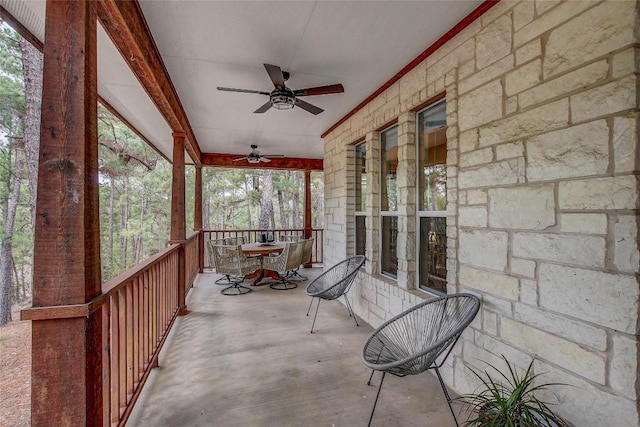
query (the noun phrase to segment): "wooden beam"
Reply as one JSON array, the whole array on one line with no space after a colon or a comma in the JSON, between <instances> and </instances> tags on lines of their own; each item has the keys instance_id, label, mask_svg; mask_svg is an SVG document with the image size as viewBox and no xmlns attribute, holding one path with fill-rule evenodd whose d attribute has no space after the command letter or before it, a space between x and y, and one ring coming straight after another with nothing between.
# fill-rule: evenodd
<instances>
[{"instance_id":1,"label":"wooden beam","mask_svg":"<svg viewBox=\"0 0 640 427\"><path fill-rule=\"evenodd\" d=\"M97 22L95 2L56 1L48 0L46 6L46 43L44 50L41 132L34 251L33 307L45 309L47 319L32 321L32 395L31 422L32 426L71 425L104 426L104 384L103 369L108 349L105 324L104 310L82 311L83 316L77 317L69 313L69 306L85 306L101 294L97 121Z\"/></svg>"},{"instance_id":2,"label":"wooden beam","mask_svg":"<svg viewBox=\"0 0 640 427\"><path fill-rule=\"evenodd\" d=\"M186 308L186 259L185 254L186 232L185 191L186 187L185 182L185 135L181 133L173 133L174 144L173 149L172 190L171 217L171 243L181 244L178 251L178 307L179 315L183 315L187 313Z\"/></svg>"},{"instance_id":3,"label":"wooden beam","mask_svg":"<svg viewBox=\"0 0 640 427\"><path fill-rule=\"evenodd\" d=\"M204 241L202 233L203 227L203 196L202 173L202 166L195 165L195 170L194 207L194 230L201 232L198 241L198 260L199 272L202 273L204 269Z\"/></svg>"},{"instance_id":4,"label":"wooden beam","mask_svg":"<svg viewBox=\"0 0 640 427\"><path fill-rule=\"evenodd\" d=\"M312 237L312 230L311 193L311 170L305 170L305 200L304 223L304 236L306 240ZM311 268L312 266L311 261L303 266L306 268Z\"/></svg>"},{"instance_id":5,"label":"wooden beam","mask_svg":"<svg viewBox=\"0 0 640 427\"><path fill-rule=\"evenodd\" d=\"M270 162L249 163L247 160L233 161L236 159L244 157L246 155L240 154L202 153L202 166L212 166L234 168L278 169L291 170L306 170L323 171L323 159L293 158L289 157L281 158L272 158Z\"/></svg>"},{"instance_id":6,"label":"wooden beam","mask_svg":"<svg viewBox=\"0 0 640 427\"><path fill-rule=\"evenodd\" d=\"M190 124L149 29L138 1L108 0L99 0L98 5L98 16L105 30L120 53L140 82L171 128L173 132L184 133L187 141L186 148L190 156L196 165L201 164L201 151Z\"/></svg>"}]
</instances>

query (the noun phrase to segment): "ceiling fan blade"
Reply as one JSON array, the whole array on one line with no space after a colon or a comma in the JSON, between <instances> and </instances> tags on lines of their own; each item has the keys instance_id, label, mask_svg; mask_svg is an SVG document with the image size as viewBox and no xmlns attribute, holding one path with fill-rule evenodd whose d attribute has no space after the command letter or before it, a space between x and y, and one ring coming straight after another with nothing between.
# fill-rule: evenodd
<instances>
[{"instance_id":1,"label":"ceiling fan blade","mask_svg":"<svg viewBox=\"0 0 640 427\"><path fill-rule=\"evenodd\" d=\"M305 110L315 115L316 115L324 111L324 110L318 107L299 99L296 99L296 105Z\"/></svg>"},{"instance_id":2,"label":"ceiling fan blade","mask_svg":"<svg viewBox=\"0 0 640 427\"><path fill-rule=\"evenodd\" d=\"M224 91L234 92L247 93L255 93L264 95L268 95L271 93L267 92L254 90L241 89L222 87L217 87L217 90Z\"/></svg>"},{"instance_id":3,"label":"ceiling fan blade","mask_svg":"<svg viewBox=\"0 0 640 427\"><path fill-rule=\"evenodd\" d=\"M232 161L234 162L239 161L246 160L246 157L241 157L239 158L233 159Z\"/></svg>"},{"instance_id":4,"label":"ceiling fan blade","mask_svg":"<svg viewBox=\"0 0 640 427\"><path fill-rule=\"evenodd\" d=\"M268 101L256 110L255 109L254 113L263 113L270 109L271 107L271 101Z\"/></svg>"},{"instance_id":5,"label":"ceiling fan blade","mask_svg":"<svg viewBox=\"0 0 640 427\"><path fill-rule=\"evenodd\" d=\"M279 66L268 64L263 64L272 81L275 87L285 87L284 77L281 69Z\"/></svg>"},{"instance_id":6,"label":"ceiling fan blade","mask_svg":"<svg viewBox=\"0 0 640 427\"><path fill-rule=\"evenodd\" d=\"M308 96L339 93L344 93L344 87L340 84L334 84L330 85L310 88L304 89L295 90L294 93L295 96Z\"/></svg>"},{"instance_id":7,"label":"ceiling fan blade","mask_svg":"<svg viewBox=\"0 0 640 427\"><path fill-rule=\"evenodd\" d=\"M271 162L271 160L263 156L262 155L259 159L259 161L264 162Z\"/></svg>"}]
</instances>

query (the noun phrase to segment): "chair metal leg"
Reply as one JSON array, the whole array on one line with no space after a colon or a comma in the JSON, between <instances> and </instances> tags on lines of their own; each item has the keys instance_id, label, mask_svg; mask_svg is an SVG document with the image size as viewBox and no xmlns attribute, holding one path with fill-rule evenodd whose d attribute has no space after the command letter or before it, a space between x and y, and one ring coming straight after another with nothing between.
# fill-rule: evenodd
<instances>
[{"instance_id":1,"label":"chair metal leg","mask_svg":"<svg viewBox=\"0 0 640 427\"><path fill-rule=\"evenodd\" d=\"M439 371L438 367L436 365L435 370L438 378L442 389L448 404L455 423L457 427L459 427L459 425L451 403L452 400L447 390L443 380Z\"/></svg>"},{"instance_id":2,"label":"chair metal leg","mask_svg":"<svg viewBox=\"0 0 640 427\"><path fill-rule=\"evenodd\" d=\"M318 302L316 307L316 311L315 312L313 321L311 331L310 333L313 333L313 330L315 323L319 306L321 299L322 298L318 298Z\"/></svg>"},{"instance_id":3,"label":"chair metal leg","mask_svg":"<svg viewBox=\"0 0 640 427\"><path fill-rule=\"evenodd\" d=\"M271 289L278 290L287 290L294 289L298 287L297 283L291 282L287 280L285 276L279 275L281 279L277 282L273 283L269 285Z\"/></svg>"},{"instance_id":4,"label":"chair metal leg","mask_svg":"<svg viewBox=\"0 0 640 427\"><path fill-rule=\"evenodd\" d=\"M370 427L379 396L380 392L386 373L386 372L383 371L379 387L378 388L376 396L368 424L368 427Z\"/></svg>"},{"instance_id":5,"label":"chair metal leg","mask_svg":"<svg viewBox=\"0 0 640 427\"><path fill-rule=\"evenodd\" d=\"M344 294L344 299L345 299L349 314L350 317L354 317L353 318L357 326L359 327L359 325L357 321L357 319L350 304L346 294Z\"/></svg>"},{"instance_id":6,"label":"chair metal leg","mask_svg":"<svg viewBox=\"0 0 640 427\"><path fill-rule=\"evenodd\" d=\"M248 293L252 291L250 288L240 285L240 282L236 282L220 291L222 292L220 293L227 296L231 296L242 295Z\"/></svg>"},{"instance_id":7,"label":"chair metal leg","mask_svg":"<svg viewBox=\"0 0 640 427\"><path fill-rule=\"evenodd\" d=\"M235 277L227 274L223 276L225 277L218 278L215 282L215 284L220 285L233 285L233 284L242 282L244 278L242 277Z\"/></svg>"},{"instance_id":8,"label":"chair metal leg","mask_svg":"<svg viewBox=\"0 0 640 427\"><path fill-rule=\"evenodd\" d=\"M372 369L372 371L369 379L367 383L368 387L369 386L371 385L371 381L373 376L375 372L376 371Z\"/></svg>"},{"instance_id":9,"label":"chair metal leg","mask_svg":"<svg viewBox=\"0 0 640 427\"><path fill-rule=\"evenodd\" d=\"M308 316L312 305L314 300L317 297L312 297L309 305L308 310L306 314L306 316Z\"/></svg>"}]
</instances>

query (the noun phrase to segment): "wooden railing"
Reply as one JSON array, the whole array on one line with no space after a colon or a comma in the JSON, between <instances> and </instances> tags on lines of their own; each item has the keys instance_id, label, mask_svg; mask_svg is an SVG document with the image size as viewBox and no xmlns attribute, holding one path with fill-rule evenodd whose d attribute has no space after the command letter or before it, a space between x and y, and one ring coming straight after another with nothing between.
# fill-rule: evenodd
<instances>
[{"instance_id":1,"label":"wooden railing","mask_svg":"<svg viewBox=\"0 0 640 427\"><path fill-rule=\"evenodd\" d=\"M158 365L158 355L179 312L180 305L178 285L179 281L179 267L181 252L184 251L186 293L191 288L200 269L199 262L199 231L190 236L181 244L172 244L164 250L111 280L103 285L103 317L109 323L106 327L109 359L103 366L104 377L109 379L109 409L105 417L112 426L120 426L125 424L151 370Z\"/></svg>"},{"instance_id":2,"label":"wooden railing","mask_svg":"<svg viewBox=\"0 0 640 427\"><path fill-rule=\"evenodd\" d=\"M203 230L203 245L206 245L211 240L215 240L230 237L244 237L246 243L256 242L258 234L266 232L264 230L256 229L239 229L235 230ZM314 240L312 256L312 263L318 264L323 262L323 229L311 229L311 236ZM276 229L274 230L269 230L268 233L273 233L275 239L279 240L280 236L291 235L300 237L304 237L304 229ZM205 248L204 253L204 267L207 268L212 266Z\"/></svg>"},{"instance_id":3,"label":"wooden railing","mask_svg":"<svg viewBox=\"0 0 640 427\"><path fill-rule=\"evenodd\" d=\"M186 279L186 289L187 293L192 287L195 279L200 270L199 245L199 240L200 232L196 231L187 238L185 245L185 257Z\"/></svg>"}]
</instances>

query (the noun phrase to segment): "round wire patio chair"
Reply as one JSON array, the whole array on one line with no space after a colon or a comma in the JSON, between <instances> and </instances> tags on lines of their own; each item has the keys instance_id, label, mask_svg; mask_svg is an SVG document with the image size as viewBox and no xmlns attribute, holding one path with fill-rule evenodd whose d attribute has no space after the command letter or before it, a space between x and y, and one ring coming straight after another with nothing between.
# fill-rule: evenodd
<instances>
[{"instance_id":1,"label":"round wire patio chair","mask_svg":"<svg viewBox=\"0 0 640 427\"><path fill-rule=\"evenodd\" d=\"M456 425L459 425L451 404L451 399L439 371L464 330L474 319L481 303L476 295L461 293L435 298L417 305L385 322L370 335L362 349L362 359L365 365L373 370L367 384L371 385L371 380L375 371L381 371L382 375L368 424L370 426L384 379L387 372L398 376L415 375L430 369L435 370Z\"/></svg>"},{"instance_id":2,"label":"round wire patio chair","mask_svg":"<svg viewBox=\"0 0 640 427\"><path fill-rule=\"evenodd\" d=\"M320 300L334 300L344 295L350 318L352 316L357 326L359 326L355 315L346 294L349 290L359 269L364 265L365 259L364 255L356 255L356 256L343 260L323 273L307 285L305 292L312 297L306 316L308 316L315 297L318 301L311 329L312 334L318 311Z\"/></svg>"}]
</instances>

